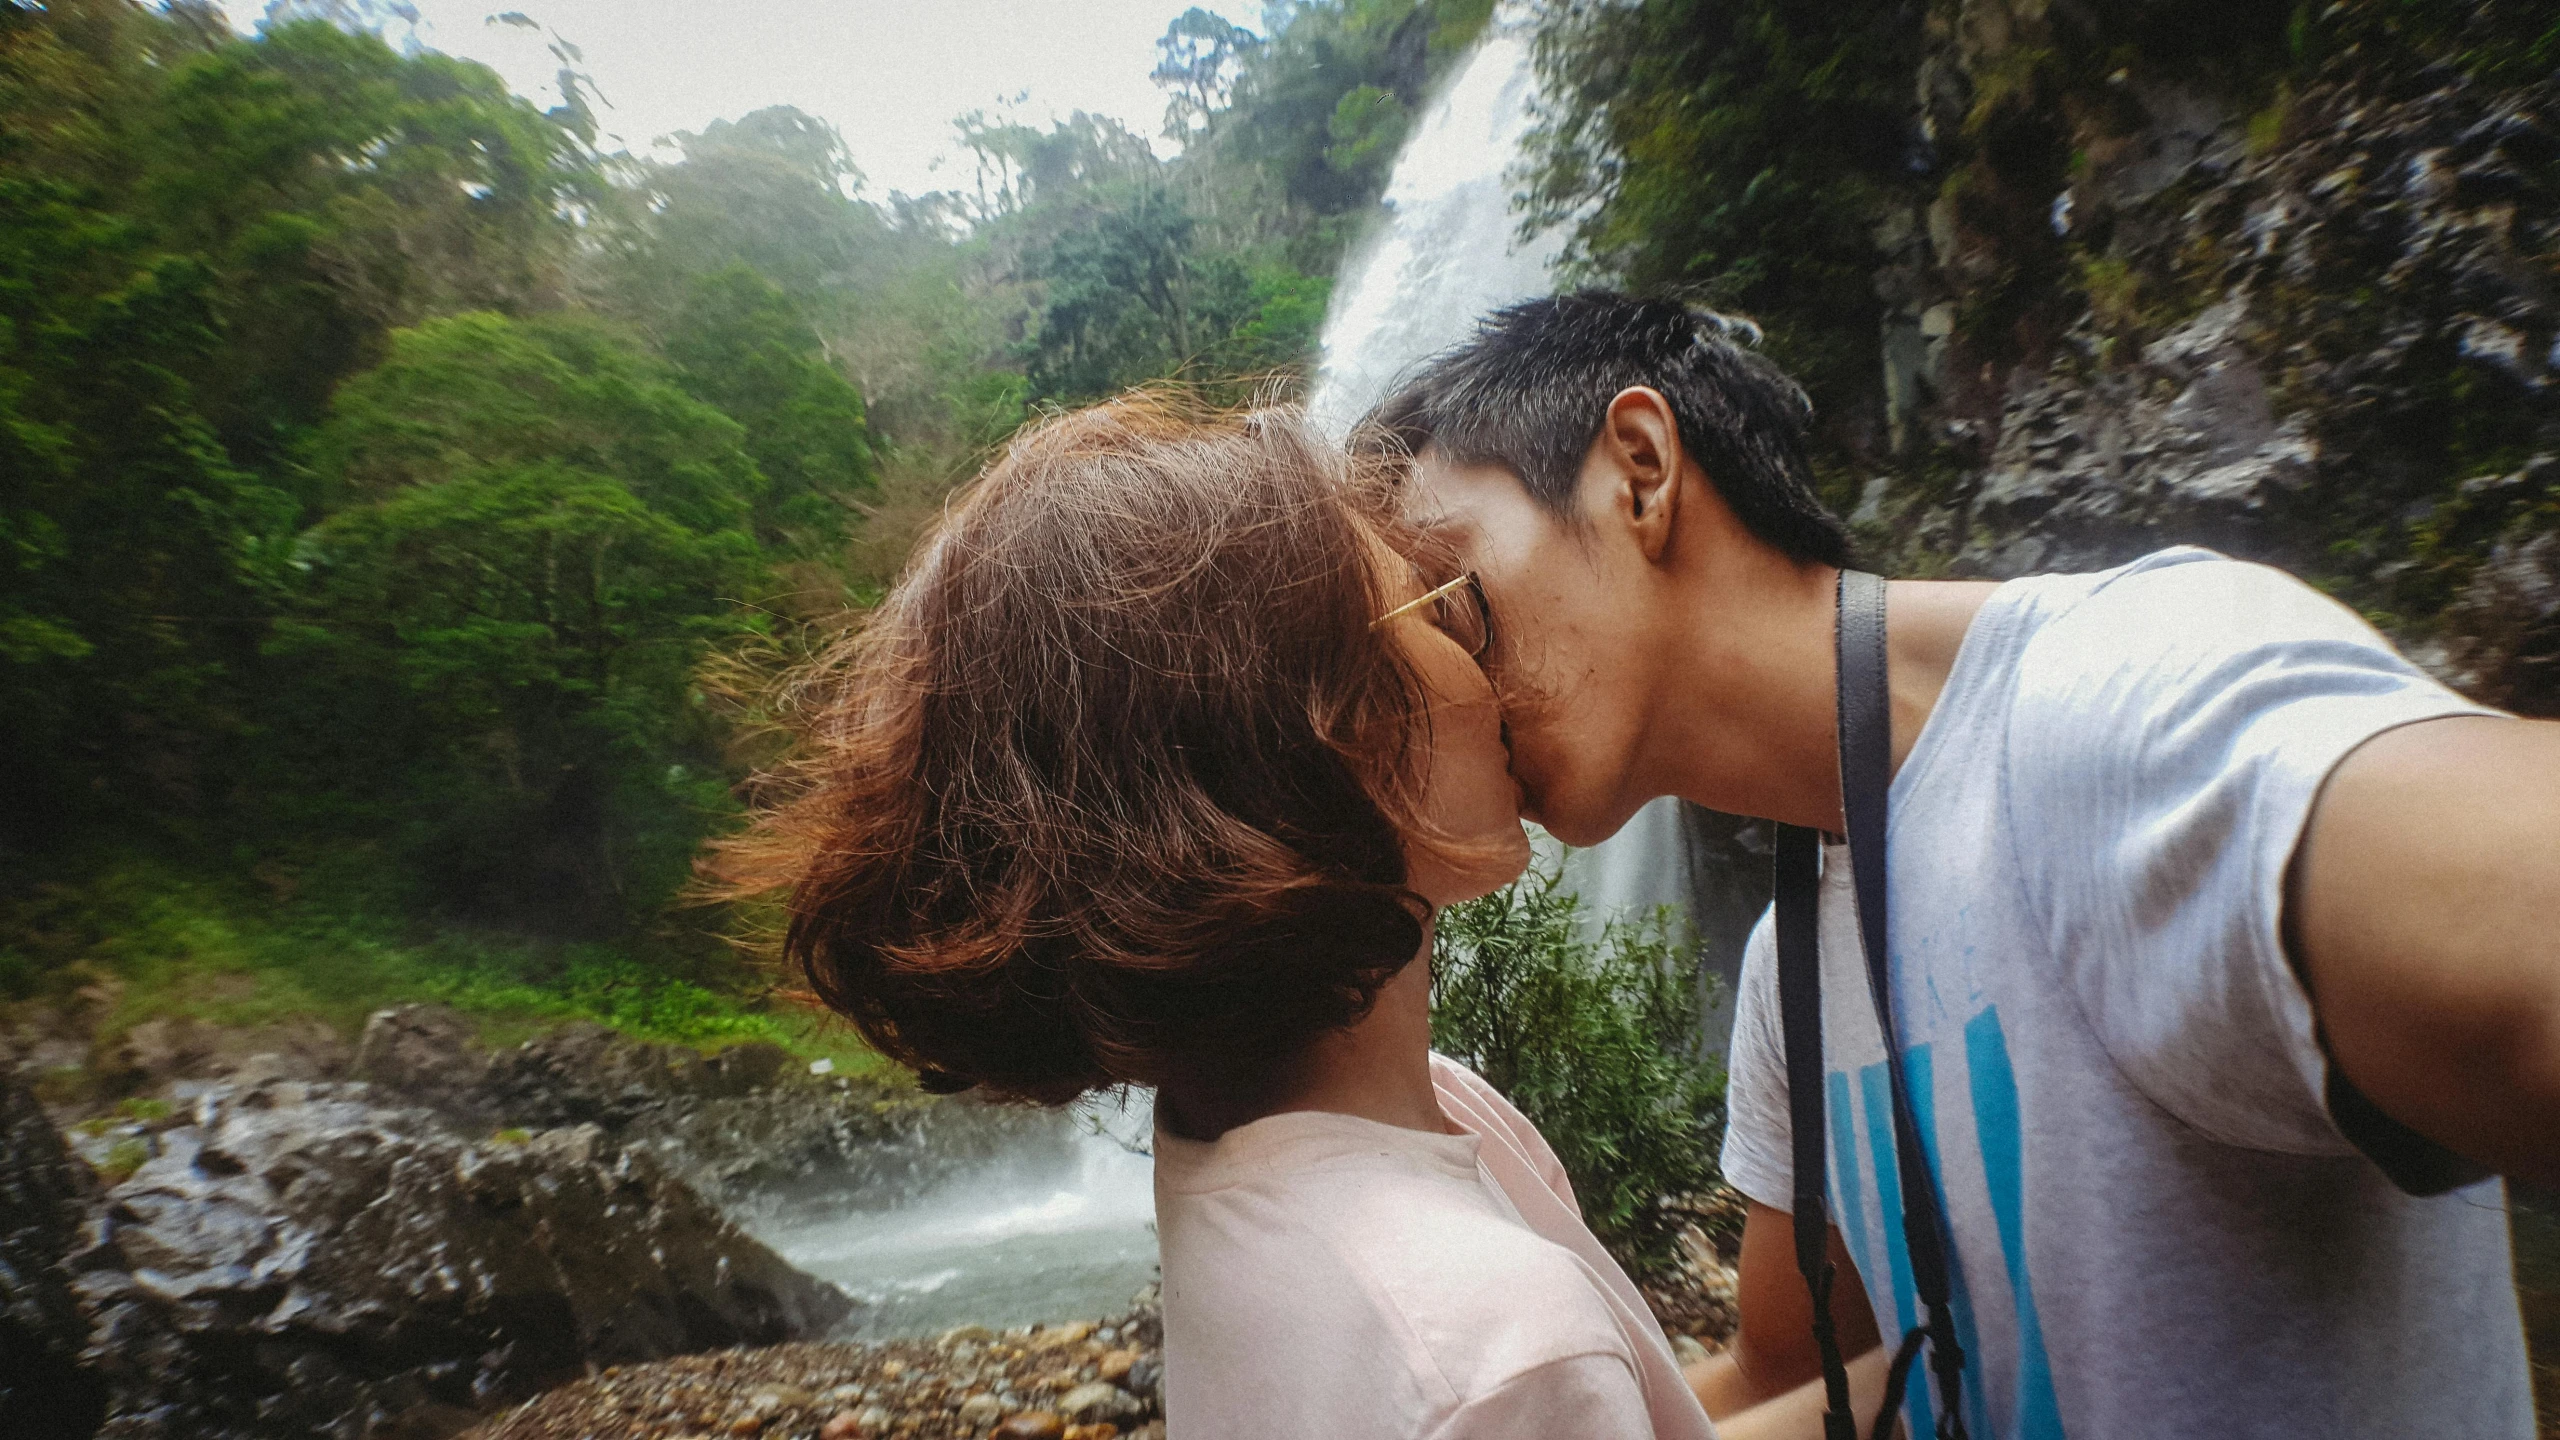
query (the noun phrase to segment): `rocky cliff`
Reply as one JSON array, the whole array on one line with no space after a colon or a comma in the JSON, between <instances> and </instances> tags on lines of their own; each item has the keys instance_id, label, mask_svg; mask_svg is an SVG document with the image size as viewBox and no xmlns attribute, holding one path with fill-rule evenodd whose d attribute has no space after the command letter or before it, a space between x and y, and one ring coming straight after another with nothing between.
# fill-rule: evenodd
<instances>
[{"instance_id":1,"label":"rocky cliff","mask_svg":"<svg viewBox=\"0 0 2560 1440\"><path fill-rule=\"evenodd\" d=\"M2281 564L2332 589L2476 696L2533 714L2560 714L2560 125L2560 56L2544 55L2551 18L2529 4L2229 8L2218 22L2194 5L2081 6L2054 0L1965 0L1931 7L1913 98L1944 183L1877 216L1887 451L1865 481L1856 517L1870 552L1905 571L1998 575L2109 565L2169 542L2196 542Z\"/></svg>"}]
</instances>

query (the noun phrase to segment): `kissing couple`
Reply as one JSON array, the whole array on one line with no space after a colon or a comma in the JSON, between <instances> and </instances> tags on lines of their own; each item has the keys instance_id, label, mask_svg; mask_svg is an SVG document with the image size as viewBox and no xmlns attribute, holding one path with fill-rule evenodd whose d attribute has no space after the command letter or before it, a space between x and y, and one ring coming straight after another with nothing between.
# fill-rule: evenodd
<instances>
[{"instance_id":1,"label":"kissing couple","mask_svg":"<svg viewBox=\"0 0 2560 1440\"><path fill-rule=\"evenodd\" d=\"M716 862L732 886L787 894L786 954L820 997L931 1089L1050 1104L1122 1084L1154 1089L1168 1427L1175 1440L1780 1436L2529 1436L2534 1428L2500 1179L2560 1180L2560 725L2489 711L2428 678L2357 615L2280 571L2181 546L2100 573L1886 582L1853 569L1849 532L1816 498L1804 393L1723 319L1669 301L1591 291L1508 307L1414 372L1338 447L1286 408L1210 415L1143 393L1031 425L952 505L859 633L800 680L810 722L775 803ZM1779 904L1744 952L1722 1170L1747 1201L1733 1342L1684 1374L1635 1286L1592 1236L1547 1141L1488 1083L1428 1047L1433 916L1521 874L1533 819L1570 845L1597 842L1660 795L1779 821Z\"/></svg>"}]
</instances>

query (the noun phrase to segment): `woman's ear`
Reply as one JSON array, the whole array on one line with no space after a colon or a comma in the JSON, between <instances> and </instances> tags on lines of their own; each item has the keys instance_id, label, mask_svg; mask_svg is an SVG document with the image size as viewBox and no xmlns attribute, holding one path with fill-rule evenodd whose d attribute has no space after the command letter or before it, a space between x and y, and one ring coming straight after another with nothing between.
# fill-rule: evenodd
<instances>
[{"instance_id":1,"label":"woman's ear","mask_svg":"<svg viewBox=\"0 0 2560 1440\"><path fill-rule=\"evenodd\" d=\"M1598 444L1616 479L1615 509L1648 561L1659 562L1667 552L1678 501L1682 454L1677 420L1667 400L1654 388L1639 386L1623 390L1610 400Z\"/></svg>"}]
</instances>

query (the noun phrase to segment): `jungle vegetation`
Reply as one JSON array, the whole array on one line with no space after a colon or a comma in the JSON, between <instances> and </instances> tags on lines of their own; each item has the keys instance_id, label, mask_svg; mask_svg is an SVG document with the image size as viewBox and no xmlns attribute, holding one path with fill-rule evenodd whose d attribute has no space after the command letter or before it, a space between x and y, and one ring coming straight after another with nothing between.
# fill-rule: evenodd
<instances>
[{"instance_id":1,"label":"jungle vegetation","mask_svg":"<svg viewBox=\"0 0 2560 1440\"><path fill-rule=\"evenodd\" d=\"M1236 395L1304 373L1339 259L1369 223L1399 142L1432 82L1484 26L1491 0L1315 0L1274 8L1264 34L1191 10L1159 45L1171 160L1117 122L1082 114L1043 128L977 112L956 120L975 169L961 189L923 196L876 194L826 122L784 107L718 121L645 158L598 149L597 102L563 40L568 102L544 112L475 63L385 45L352 4L241 36L194 0L0 0L0 770L0 1002L87 991L123 1022L170 1008L228 1020L313 1009L350 1023L370 1004L425 993L485 1008L599 1014L631 1028L697 1040L766 1025L718 914L684 902L698 843L733 820L760 729L717 677L761 674L820 643L877 597L937 500L1032 411L1167 377Z\"/></svg>"}]
</instances>

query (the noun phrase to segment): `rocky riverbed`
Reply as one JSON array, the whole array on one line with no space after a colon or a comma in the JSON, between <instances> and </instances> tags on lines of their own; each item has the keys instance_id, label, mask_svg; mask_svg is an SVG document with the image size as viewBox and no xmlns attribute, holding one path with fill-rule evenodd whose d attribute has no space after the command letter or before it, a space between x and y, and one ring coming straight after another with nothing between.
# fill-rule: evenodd
<instances>
[{"instance_id":1,"label":"rocky riverbed","mask_svg":"<svg viewBox=\"0 0 2560 1440\"><path fill-rule=\"evenodd\" d=\"M799 1344L685 1357L643 1366L613 1367L542 1396L471 1432L467 1440L579 1440L592 1435L654 1440L758 1436L773 1440L853 1440L892 1436L939 1440L996 1436L1004 1440L1094 1440L1162 1436L1160 1319L1149 1295L1137 1310L1116 1320L997 1330L957 1327L937 1339L866 1344Z\"/></svg>"},{"instance_id":2,"label":"rocky riverbed","mask_svg":"<svg viewBox=\"0 0 2560 1440\"><path fill-rule=\"evenodd\" d=\"M173 1021L86 1051L95 1097L47 1111L23 1080L62 1074L59 1036L0 1035L0 1236L0 1412L48 1437L191 1440L449 1436L562 1383L670 1357L828 1339L861 1320L858 1301L779 1257L741 1223L820 1208L851 1193L890 1204L1006 1148L1056 1141L1056 1120L815 1075L772 1046L742 1046L712 1057L579 1025L496 1051L477 1045L462 1018L430 1006L379 1012L353 1047L296 1034L263 1051L239 1036Z\"/></svg>"},{"instance_id":3,"label":"rocky riverbed","mask_svg":"<svg viewBox=\"0 0 2560 1440\"><path fill-rule=\"evenodd\" d=\"M118 1099L40 1105L27 1079L54 1071L62 1045L0 1033L0 1415L45 1440L444 1440L469 1430L475 1437L987 1437L1112 1440L1160 1426L1160 1324L1149 1293L1125 1314L1005 1327L992 1310L933 1338L876 1338L862 1298L805 1272L757 1238L828 1224L875 1227L1013 1183L1029 1215L1090 1181L1077 1164L1097 1142L1050 1116L817 1075L776 1048L746 1045L710 1057L578 1025L508 1048L480 1047L461 1017L427 1006L380 1011L353 1046L295 1032L285 1050L175 1022L88 1052ZM1672 1329L1712 1341L1731 1327L1731 1273L1699 1234L1686 1278L1651 1295ZM856 1291L874 1277L821 1266ZM1022 1263L989 1240L985 1264Z\"/></svg>"}]
</instances>

